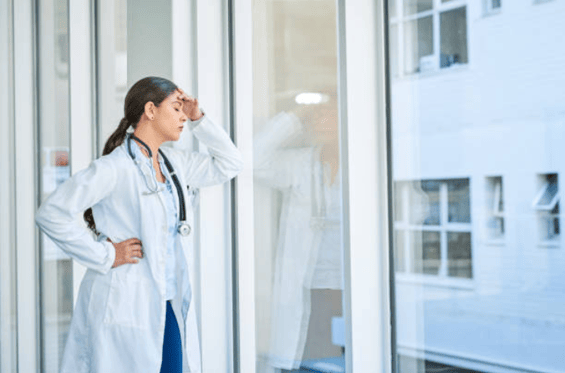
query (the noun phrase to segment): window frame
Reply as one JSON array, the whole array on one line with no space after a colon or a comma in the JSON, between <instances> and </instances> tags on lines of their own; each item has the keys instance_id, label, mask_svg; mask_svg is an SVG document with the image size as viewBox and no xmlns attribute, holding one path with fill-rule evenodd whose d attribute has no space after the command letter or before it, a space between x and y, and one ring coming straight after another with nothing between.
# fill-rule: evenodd
<instances>
[{"instance_id":1,"label":"window frame","mask_svg":"<svg viewBox=\"0 0 565 373\"><path fill-rule=\"evenodd\" d=\"M347 373L377 371L387 373L393 372L394 347L391 325L391 283L389 275L389 205L380 201L387 201L389 189L387 106L386 95L387 86L385 44L381 42L386 32L386 23L383 3L367 0L353 2L337 0L338 46L338 99L340 122L340 154L343 203L344 279L344 311L346 344L355 348L346 349L346 369ZM242 249L234 252L235 264L234 281L234 311L238 316L233 320L236 333L234 341L234 372L256 373L256 360L254 302L255 298L253 232L253 212L236 206L252 206L253 198L252 156L253 124L252 65L252 35L249 29L252 19L252 0L232 0L233 24L233 43L238 47L233 49L235 100L235 134L247 166L238 178L234 202L236 210L234 246ZM372 317L365 317L367 308L372 310ZM367 157L367 149L375 153Z\"/></svg>"},{"instance_id":2,"label":"window frame","mask_svg":"<svg viewBox=\"0 0 565 373\"><path fill-rule=\"evenodd\" d=\"M458 179L423 179L421 180L395 180L397 191L400 190L400 194L402 199L402 215L403 219L394 221L394 233L401 232L404 236L403 259L404 257L404 271L395 271L397 281L404 282L415 282L454 287L471 288L474 280L473 264L471 267L471 278L465 278L455 277L449 275L448 243L448 233L469 233L471 245L470 251L471 255L471 265L473 262L473 230L472 219L470 218L468 223L454 223L448 221L448 185L449 181ZM439 188L439 201L440 209L439 218L440 220L438 225L415 224L410 222L410 187L424 181L436 181L440 183ZM438 274L429 274L411 271L413 268L410 237L412 232L438 232L440 235L440 263ZM457 178L460 179L467 179L469 183L469 200L471 197L471 178Z\"/></svg>"},{"instance_id":3,"label":"window frame","mask_svg":"<svg viewBox=\"0 0 565 373\"><path fill-rule=\"evenodd\" d=\"M496 7L493 6L493 4L494 0L484 0L483 6L484 14L487 15L493 15L501 13L503 5L502 2L504 0L500 0L500 6Z\"/></svg>"},{"instance_id":4,"label":"window frame","mask_svg":"<svg viewBox=\"0 0 565 373\"><path fill-rule=\"evenodd\" d=\"M560 210L556 213L553 212L554 209L559 208L560 197L559 184L559 178L558 173L553 172L553 173L540 174L538 177L540 190L535 196L532 204L532 208L536 213L538 229L538 245L549 247L558 247L560 244L561 236L560 232L561 228ZM551 186L551 178L555 178L556 191L555 195L548 204L540 205L541 200L547 191ZM549 238L544 238L544 228L552 225L551 219L552 220L557 223L558 232L555 232L555 226Z\"/></svg>"},{"instance_id":5,"label":"window frame","mask_svg":"<svg viewBox=\"0 0 565 373\"><path fill-rule=\"evenodd\" d=\"M504 201L505 197L504 188L504 181L502 176L495 175L497 176L487 176L485 179L485 204L484 223L483 227L485 231L483 237L484 241L488 244L501 244L505 242L506 224L506 215L504 209ZM501 228L498 234L493 234L490 226L489 225L492 220L500 220L501 224ZM500 208L501 203L503 207Z\"/></svg>"},{"instance_id":6,"label":"window frame","mask_svg":"<svg viewBox=\"0 0 565 373\"><path fill-rule=\"evenodd\" d=\"M397 73L392 76L395 79L434 75L438 73L466 68L470 62L470 57L467 62L451 66L445 67L440 67L441 44L440 17L442 13L461 8L466 8L467 53L469 57L469 2L466 0L454 0L444 3L440 0L433 0L433 5L432 9L404 16L404 0L388 0L396 3L396 17L390 17L389 24L389 32L392 27L396 27L397 31L397 42L396 49L397 59L396 66L392 69ZM432 15L432 26L433 54L429 55L433 57L435 67L425 71L418 71L410 73L405 71L405 38L404 34L406 23L418 20Z\"/></svg>"}]
</instances>

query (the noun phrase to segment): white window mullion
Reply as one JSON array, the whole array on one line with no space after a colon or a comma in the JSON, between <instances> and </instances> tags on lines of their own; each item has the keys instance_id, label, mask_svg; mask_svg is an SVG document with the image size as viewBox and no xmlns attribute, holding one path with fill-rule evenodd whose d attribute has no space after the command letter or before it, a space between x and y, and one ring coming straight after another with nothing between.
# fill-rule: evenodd
<instances>
[{"instance_id":1,"label":"white window mullion","mask_svg":"<svg viewBox=\"0 0 565 373\"><path fill-rule=\"evenodd\" d=\"M440 14L439 10L441 6L441 0L434 0L433 24L433 31L434 59L436 63L434 70L440 70L440 57L441 53L440 48L441 44L440 40L441 36L440 21Z\"/></svg>"},{"instance_id":2,"label":"white window mullion","mask_svg":"<svg viewBox=\"0 0 565 373\"><path fill-rule=\"evenodd\" d=\"M338 46L339 68L340 126L341 130L340 149L343 189L343 223L345 299L346 345L355 347L346 350L346 372L374 372L387 373L391 371L390 291L388 229L387 152L384 35L384 15L382 2L370 0L347 1L339 0L338 5L339 42ZM370 317L366 316L370 309Z\"/></svg>"},{"instance_id":3,"label":"white window mullion","mask_svg":"<svg viewBox=\"0 0 565 373\"><path fill-rule=\"evenodd\" d=\"M448 243L447 233L448 213L448 190L447 183L441 183L440 186L440 248L441 251L440 256L441 261L440 262L439 277L446 277L448 273L448 251L447 247Z\"/></svg>"},{"instance_id":4,"label":"white window mullion","mask_svg":"<svg viewBox=\"0 0 565 373\"><path fill-rule=\"evenodd\" d=\"M404 247L400 249L404 250L405 272L409 272L412 265L411 239L411 235L409 229L404 229L402 234L404 235ZM410 221L409 219L410 209L409 202L410 204L409 196L410 190L407 183L402 186L402 194L401 199L403 202L403 214L404 220L403 225L408 226Z\"/></svg>"},{"instance_id":5,"label":"white window mullion","mask_svg":"<svg viewBox=\"0 0 565 373\"><path fill-rule=\"evenodd\" d=\"M235 305L237 318L233 321L238 323L238 334L235 341L238 346L238 356L233 356L238 366L238 371L242 373L255 373L257 364L256 330L257 326L255 312L256 301L255 290L255 238L254 209L249 207L254 205L253 154L253 26L252 12L253 6L251 0L234 0L234 21L233 40L235 45L234 56L235 105L236 109L235 118L235 123L237 146L241 150L246 167L237 179L236 196L236 213L237 229L234 233L236 237L237 255L237 273L238 299Z\"/></svg>"},{"instance_id":6,"label":"white window mullion","mask_svg":"<svg viewBox=\"0 0 565 373\"><path fill-rule=\"evenodd\" d=\"M404 20L407 21L412 21L427 17L432 16L436 13L433 9L431 10L429 10L413 14L405 17Z\"/></svg>"}]
</instances>

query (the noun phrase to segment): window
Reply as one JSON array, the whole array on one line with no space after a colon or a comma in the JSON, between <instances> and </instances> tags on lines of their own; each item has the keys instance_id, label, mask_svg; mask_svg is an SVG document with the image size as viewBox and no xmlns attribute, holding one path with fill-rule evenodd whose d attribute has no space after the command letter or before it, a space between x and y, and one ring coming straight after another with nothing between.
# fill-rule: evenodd
<instances>
[{"instance_id":1,"label":"window","mask_svg":"<svg viewBox=\"0 0 565 373\"><path fill-rule=\"evenodd\" d=\"M413 182L397 182L395 189L395 232L394 236L396 253L395 267L397 272L428 275L446 278L472 278L471 225L470 202L470 188L469 179L433 180L425 180Z\"/></svg>"},{"instance_id":2,"label":"window","mask_svg":"<svg viewBox=\"0 0 565 373\"><path fill-rule=\"evenodd\" d=\"M502 177L488 177L486 181L486 212L487 238L490 240L503 238L505 229L504 222L504 201Z\"/></svg>"},{"instance_id":3,"label":"window","mask_svg":"<svg viewBox=\"0 0 565 373\"><path fill-rule=\"evenodd\" d=\"M346 326L343 316L348 305L344 292L342 221L342 180L338 174L341 167L339 141L338 78L336 2L332 0L314 1L280 1L261 0L253 2L253 118L253 198L250 202L253 213L254 264L255 268L256 373L289 372L345 372L345 351L350 348L343 337Z\"/></svg>"},{"instance_id":4,"label":"window","mask_svg":"<svg viewBox=\"0 0 565 373\"><path fill-rule=\"evenodd\" d=\"M558 181L557 174L545 174L538 177L538 183L540 188L538 193L534 199L533 207L537 212L539 238L542 242L551 243L555 243L559 238L560 229L559 214L559 204Z\"/></svg>"},{"instance_id":5,"label":"window","mask_svg":"<svg viewBox=\"0 0 565 373\"><path fill-rule=\"evenodd\" d=\"M502 0L485 0L484 5L485 14L490 14L499 12L501 8L502 4Z\"/></svg>"},{"instance_id":6,"label":"window","mask_svg":"<svg viewBox=\"0 0 565 373\"><path fill-rule=\"evenodd\" d=\"M468 62L467 45L467 14L465 2L458 0L444 0L440 3L429 0L390 0L389 5L389 12L391 16L390 27L391 41L390 45L391 57L391 72L396 76L425 72L435 71Z\"/></svg>"}]
</instances>

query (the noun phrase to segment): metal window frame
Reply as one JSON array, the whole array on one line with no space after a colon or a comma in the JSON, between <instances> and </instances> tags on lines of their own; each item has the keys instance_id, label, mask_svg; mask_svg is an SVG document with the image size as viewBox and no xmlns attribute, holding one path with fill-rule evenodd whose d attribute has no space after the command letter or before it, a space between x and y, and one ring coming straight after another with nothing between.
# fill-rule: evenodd
<instances>
[{"instance_id":1,"label":"metal window frame","mask_svg":"<svg viewBox=\"0 0 565 373\"><path fill-rule=\"evenodd\" d=\"M35 225L35 212L38 201L39 188L37 188L38 175L37 162L38 157L37 148L38 99L37 94L37 1L13 1L13 29L14 63L13 68L14 78L13 89L14 115L14 139L14 158L18 163L14 170L15 210L15 225L14 240L16 248L17 336L18 341L17 352L18 372L39 372L41 365L41 323L39 311L41 282L39 276L40 267L37 242L38 231Z\"/></svg>"},{"instance_id":2,"label":"metal window frame","mask_svg":"<svg viewBox=\"0 0 565 373\"><path fill-rule=\"evenodd\" d=\"M17 313L12 314L17 305L16 268L15 223L15 188L12 182L1 183L0 203L3 207L3 213L0 217L0 305L0 372L17 372L17 351L18 347L17 324ZM14 105L14 44L13 0L1 0L0 5L0 45L1 55L8 56L0 66L0 80L5 82L0 89L1 103L0 120L3 124L0 130L0 177L4 180L15 180L15 163L14 150L15 146Z\"/></svg>"}]
</instances>

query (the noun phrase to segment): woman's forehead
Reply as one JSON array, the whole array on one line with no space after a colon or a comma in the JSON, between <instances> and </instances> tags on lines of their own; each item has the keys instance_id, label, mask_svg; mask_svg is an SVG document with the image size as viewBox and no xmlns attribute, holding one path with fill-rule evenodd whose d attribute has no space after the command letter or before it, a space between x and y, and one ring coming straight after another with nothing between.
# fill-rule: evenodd
<instances>
[{"instance_id":1,"label":"woman's forehead","mask_svg":"<svg viewBox=\"0 0 565 373\"><path fill-rule=\"evenodd\" d=\"M181 95L180 92L176 91L175 91L169 95L166 99L165 101L168 101L169 103L173 103L176 101L180 103L182 103L182 100L180 99Z\"/></svg>"}]
</instances>

